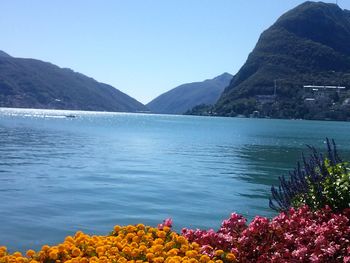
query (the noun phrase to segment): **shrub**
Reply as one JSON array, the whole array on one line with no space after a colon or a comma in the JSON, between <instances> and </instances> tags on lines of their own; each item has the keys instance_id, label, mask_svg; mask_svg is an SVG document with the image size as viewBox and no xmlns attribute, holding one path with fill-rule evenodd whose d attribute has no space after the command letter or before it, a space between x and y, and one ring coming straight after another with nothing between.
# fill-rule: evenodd
<instances>
[{"instance_id":1,"label":"shrub","mask_svg":"<svg viewBox=\"0 0 350 263\"><path fill-rule=\"evenodd\" d=\"M325 164L328 171L330 177L326 178L322 184L324 193L327 199L326 199L329 206L331 206L335 210L340 211L346 208L350 208L350 174L349 170L348 163L340 163L333 165L326 159Z\"/></svg>"},{"instance_id":2,"label":"shrub","mask_svg":"<svg viewBox=\"0 0 350 263\"><path fill-rule=\"evenodd\" d=\"M350 209L343 210L343 213L335 213L328 207L315 212L310 210L306 205L297 209L291 208L287 212L283 212L271 220L264 217L256 217L249 225L245 225L245 219L235 214L225 221L230 223L223 226L216 232L213 230L205 231L184 229L183 234L190 242L194 241L201 245L202 252L208 251L208 247L211 251L221 249L235 253L239 262L259 262L263 263L268 262L332 262L350 262ZM210 253L215 256L215 251ZM222 235L222 232L228 233Z\"/></svg>"},{"instance_id":3,"label":"shrub","mask_svg":"<svg viewBox=\"0 0 350 263\"><path fill-rule=\"evenodd\" d=\"M292 207L299 207L307 204L313 210L318 210L328 205L335 211L340 211L349 207L350 199L350 175L348 163L342 161L338 155L334 139L331 143L327 138L327 153L326 157L318 153L315 148L309 146L312 152L308 160L302 155L302 160L303 168L299 162L296 169L290 173L288 181L285 176L279 177L280 185L276 188L272 186L271 191L272 195L269 204L271 208L277 211L286 211Z\"/></svg>"}]
</instances>

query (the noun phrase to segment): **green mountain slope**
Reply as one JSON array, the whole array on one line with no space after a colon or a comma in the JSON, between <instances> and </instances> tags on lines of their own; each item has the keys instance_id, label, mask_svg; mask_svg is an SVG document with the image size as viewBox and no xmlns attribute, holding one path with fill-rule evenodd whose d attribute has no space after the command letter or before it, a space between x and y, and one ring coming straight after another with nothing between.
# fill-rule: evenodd
<instances>
[{"instance_id":1,"label":"green mountain slope","mask_svg":"<svg viewBox=\"0 0 350 263\"><path fill-rule=\"evenodd\" d=\"M350 95L349 91L350 85L350 14L349 10L343 10L336 5L319 2L305 2L281 16L274 25L262 33L256 46L249 56L246 62L235 76L230 84L225 90L215 107L210 109L216 114L226 116L234 116L241 114L248 116L255 111L264 116L283 118L330 119L346 120L350 118L349 102ZM346 90L322 89L317 91L309 88L303 88L304 85L323 85L347 86ZM276 97L273 96L275 80L276 82ZM261 95L268 95L268 99Z\"/></svg>"},{"instance_id":2,"label":"green mountain slope","mask_svg":"<svg viewBox=\"0 0 350 263\"><path fill-rule=\"evenodd\" d=\"M157 113L178 114L182 114L191 109L195 106L201 104L212 105L217 101L224 89L230 82L233 76L228 73L225 73L212 79L206 80L202 82L197 82L185 84L179 86L159 96L146 105L152 112Z\"/></svg>"},{"instance_id":3,"label":"green mountain slope","mask_svg":"<svg viewBox=\"0 0 350 263\"><path fill-rule=\"evenodd\" d=\"M97 82L97 81L84 75L65 68L61 68L49 63L32 59L14 58L1 51L0 54L0 107L12 107L35 108L84 110L113 111L117 111L134 112L146 110L146 107L139 102L109 85Z\"/></svg>"}]
</instances>

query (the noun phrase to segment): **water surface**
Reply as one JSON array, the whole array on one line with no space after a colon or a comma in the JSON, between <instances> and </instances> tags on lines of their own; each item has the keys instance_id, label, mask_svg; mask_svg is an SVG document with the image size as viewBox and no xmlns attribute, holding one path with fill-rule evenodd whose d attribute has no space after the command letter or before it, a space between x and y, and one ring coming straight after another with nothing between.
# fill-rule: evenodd
<instances>
[{"instance_id":1,"label":"water surface","mask_svg":"<svg viewBox=\"0 0 350 263\"><path fill-rule=\"evenodd\" d=\"M270 185L277 183L278 176L285 174L294 166L306 144L312 144L324 150L325 137L335 138L343 155L350 160L350 146L349 141L350 123L342 122L224 118L92 112L77 112L46 110L0 109L0 245L5 245L12 250L19 249L39 248L43 244L54 244L63 240L65 236L81 229L88 233L107 234L115 224L126 224L143 223L155 226L165 218L173 217L175 229L179 231L182 227L217 228L222 220L235 210L251 219L256 215L274 216L273 212L267 207ZM70 114L74 114L76 118L66 118Z\"/></svg>"}]
</instances>

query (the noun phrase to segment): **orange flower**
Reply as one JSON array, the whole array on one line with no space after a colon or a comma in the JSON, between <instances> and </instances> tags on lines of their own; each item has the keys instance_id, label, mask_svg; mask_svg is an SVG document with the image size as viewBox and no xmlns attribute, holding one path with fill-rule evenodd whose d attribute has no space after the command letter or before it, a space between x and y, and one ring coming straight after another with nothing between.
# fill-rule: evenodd
<instances>
[{"instance_id":1,"label":"orange flower","mask_svg":"<svg viewBox=\"0 0 350 263\"><path fill-rule=\"evenodd\" d=\"M158 258L154 258L153 261L155 263L160 263L164 262L164 258L162 257L156 257Z\"/></svg>"},{"instance_id":2,"label":"orange flower","mask_svg":"<svg viewBox=\"0 0 350 263\"><path fill-rule=\"evenodd\" d=\"M236 256L232 253L228 253L226 256L226 259L230 261L235 261L236 260Z\"/></svg>"},{"instance_id":3,"label":"orange flower","mask_svg":"<svg viewBox=\"0 0 350 263\"><path fill-rule=\"evenodd\" d=\"M140 254L140 250L138 249L134 249L131 251L131 255L134 259L135 258Z\"/></svg>"},{"instance_id":4,"label":"orange flower","mask_svg":"<svg viewBox=\"0 0 350 263\"><path fill-rule=\"evenodd\" d=\"M51 248L47 245L43 245L41 249L44 253L45 252L49 250Z\"/></svg>"},{"instance_id":5,"label":"orange flower","mask_svg":"<svg viewBox=\"0 0 350 263\"><path fill-rule=\"evenodd\" d=\"M167 226L164 226L163 229L163 231L168 232L170 232L171 228Z\"/></svg>"},{"instance_id":6,"label":"orange flower","mask_svg":"<svg viewBox=\"0 0 350 263\"><path fill-rule=\"evenodd\" d=\"M197 256L198 254L198 252L194 250L190 250L185 252L187 253L185 255L190 258L193 258Z\"/></svg>"},{"instance_id":7,"label":"orange flower","mask_svg":"<svg viewBox=\"0 0 350 263\"><path fill-rule=\"evenodd\" d=\"M187 242L188 241L184 238L186 237L180 236L177 237L177 242L179 242L181 244L186 244Z\"/></svg>"},{"instance_id":8,"label":"orange flower","mask_svg":"<svg viewBox=\"0 0 350 263\"><path fill-rule=\"evenodd\" d=\"M65 246L63 244L59 244L61 245L58 245L58 250L59 252L63 252L65 250Z\"/></svg>"},{"instance_id":9,"label":"orange flower","mask_svg":"<svg viewBox=\"0 0 350 263\"><path fill-rule=\"evenodd\" d=\"M161 245L156 245L152 247L155 252L162 251L163 250L163 246Z\"/></svg>"},{"instance_id":10,"label":"orange flower","mask_svg":"<svg viewBox=\"0 0 350 263\"><path fill-rule=\"evenodd\" d=\"M179 249L174 248L170 250L167 252L168 257L169 256L175 256L179 253Z\"/></svg>"},{"instance_id":11,"label":"orange flower","mask_svg":"<svg viewBox=\"0 0 350 263\"><path fill-rule=\"evenodd\" d=\"M54 260L56 260L58 258L58 254L56 250L54 250L49 253L49 257Z\"/></svg>"},{"instance_id":12,"label":"orange flower","mask_svg":"<svg viewBox=\"0 0 350 263\"><path fill-rule=\"evenodd\" d=\"M102 254L106 251L105 250L104 246L100 246L96 248L96 253L98 254Z\"/></svg>"},{"instance_id":13,"label":"orange flower","mask_svg":"<svg viewBox=\"0 0 350 263\"><path fill-rule=\"evenodd\" d=\"M131 248L129 247L124 247L122 251L124 253L128 255L131 253Z\"/></svg>"},{"instance_id":14,"label":"orange flower","mask_svg":"<svg viewBox=\"0 0 350 263\"><path fill-rule=\"evenodd\" d=\"M144 234L145 236L145 234L144 230L141 230L137 231L137 236L142 237Z\"/></svg>"},{"instance_id":15,"label":"orange flower","mask_svg":"<svg viewBox=\"0 0 350 263\"><path fill-rule=\"evenodd\" d=\"M16 259L16 263L24 263L25 261L26 260L22 257L17 257Z\"/></svg>"},{"instance_id":16,"label":"orange flower","mask_svg":"<svg viewBox=\"0 0 350 263\"><path fill-rule=\"evenodd\" d=\"M33 250L29 250L26 252L26 256L29 257L33 257L35 255L35 251Z\"/></svg>"},{"instance_id":17,"label":"orange flower","mask_svg":"<svg viewBox=\"0 0 350 263\"><path fill-rule=\"evenodd\" d=\"M74 248L72 251L72 255L73 257L77 257L80 256L81 252L79 248Z\"/></svg>"},{"instance_id":18,"label":"orange flower","mask_svg":"<svg viewBox=\"0 0 350 263\"><path fill-rule=\"evenodd\" d=\"M153 258L154 258L154 254L152 253L147 253L146 256L147 259L150 260Z\"/></svg>"},{"instance_id":19,"label":"orange flower","mask_svg":"<svg viewBox=\"0 0 350 263\"><path fill-rule=\"evenodd\" d=\"M145 228L145 225L141 224L137 224L136 228L137 226L137 229L142 230L146 229Z\"/></svg>"},{"instance_id":20,"label":"orange flower","mask_svg":"<svg viewBox=\"0 0 350 263\"><path fill-rule=\"evenodd\" d=\"M165 238L166 236L166 232L164 231L158 231L157 234L158 237L161 238Z\"/></svg>"},{"instance_id":21,"label":"orange flower","mask_svg":"<svg viewBox=\"0 0 350 263\"><path fill-rule=\"evenodd\" d=\"M210 257L207 255L203 255L201 256L199 261L202 263L206 263L210 261Z\"/></svg>"},{"instance_id":22,"label":"orange flower","mask_svg":"<svg viewBox=\"0 0 350 263\"><path fill-rule=\"evenodd\" d=\"M118 225L117 225L115 226L114 227L114 232L118 233L121 229L122 228Z\"/></svg>"},{"instance_id":23,"label":"orange flower","mask_svg":"<svg viewBox=\"0 0 350 263\"><path fill-rule=\"evenodd\" d=\"M220 256L225 253L224 252L223 250L216 250L214 254L216 256Z\"/></svg>"},{"instance_id":24,"label":"orange flower","mask_svg":"<svg viewBox=\"0 0 350 263\"><path fill-rule=\"evenodd\" d=\"M181 252L186 253L186 251L190 248L186 245L182 245L180 249Z\"/></svg>"},{"instance_id":25,"label":"orange flower","mask_svg":"<svg viewBox=\"0 0 350 263\"><path fill-rule=\"evenodd\" d=\"M65 243L66 242L74 244L74 240L73 237L69 236L68 235L65 239Z\"/></svg>"},{"instance_id":26,"label":"orange flower","mask_svg":"<svg viewBox=\"0 0 350 263\"><path fill-rule=\"evenodd\" d=\"M154 240L154 244L160 245L164 244L164 243L163 239L159 238L155 239L157 240Z\"/></svg>"},{"instance_id":27,"label":"orange flower","mask_svg":"<svg viewBox=\"0 0 350 263\"><path fill-rule=\"evenodd\" d=\"M126 227L126 231L129 233L134 232L138 229L134 226L130 225L129 225Z\"/></svg>"},{"instance_id":28,"label":"orange flower","mask_svg":"<svg viewBox=\"0 0 350 263\"><path fill-rule=\"evenodd\" d=\"M20 252L16 252L12 255L17 258L19 257L22 257L22 254Z\"/></svg>"},{"instance_id":29,"label":"orange flower","mask_svg":"<svg viewBox=\"0 0 350 263\"><path fill-rule=\"evenodd\" d=\"M0 247L0 258L5 256L7 249L5 246L1 246L3 247Z\"/></svg>"}]
</instances>

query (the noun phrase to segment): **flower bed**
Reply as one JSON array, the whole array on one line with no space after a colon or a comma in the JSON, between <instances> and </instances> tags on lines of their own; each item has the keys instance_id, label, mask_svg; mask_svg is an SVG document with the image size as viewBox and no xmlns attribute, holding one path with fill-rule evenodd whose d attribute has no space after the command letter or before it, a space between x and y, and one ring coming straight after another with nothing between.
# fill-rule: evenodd
<instances>
[{"instance_id":1,"label":"flower bed","mask_svg":"<svg viewBox=\"0 0 350 263\"><path fill-rule=\"evenodd\" d=\"M44 245L40 251L36 252L32 250L28 250L25 256L18 252L11 254L8 253L5 247L0 248L0 263L15 262L20 263L29 262L33 263L42 262L67 262L76 263L99 262L111 262L124 263L129 262L133 263L150 262L159 263L166 262L170 263L183 262L193 263L198 262L222 263L227 262L235 262L235 255L231 253L226 253L222 251L217 251L215 256L211 258L207 255L201 253L199 245L193 242L189 242L186 238L172 231L170 227L166 225L160 225L158 229L139 224L135 226L130 225L125 227L115 226L113 231L110 235L104 236L91 236L78 231L74 236L67 236L63 243L53 246Z\"/></svg>"},{"instance_id":2,"label":"flower bed","mask_svg":"<svg viewBox=\"0 0 350 263\"><path fill-rule=\"evenodd\" d=\"M286 212L281 213L271 220L264 217L257 217L248 225L244 217L233 213L228 219L223 221L219 231L183 229L181 236L171 230L171 220L166 220L156 228L145 226L141 224L134 226L130 225L125 227L115 226L113 231L108 236L92 236L79 232L72 236L67 236L63 243L53 246L44 245L40 251L28 250L25 256L18 252L11 254L7 252L5 247L0 247L0 263L11 262L74 262L78 263L97 262L111 262L130 263L153 262L157 263L168 262L208 262L212 263L239 262L350 262L350 209L346 209L341 213L335 213L328 207L315 212L311 210L306 206L297 209L293 208Z\"/></svg>"},{"instance_id":3,"label":"flower bed","mask_svg":"<svg viewBox=\"0 0 350 263\"><path fill-rule=\"evenodd\" d=\"M201 247L201 252L210 256L215 255L215 251L220 250L228 251L235 253L239 262L331 262L350 262L350 209L346 209L341 213L335 213L328 207L315 212L310 210L306 205L298 209L291 208L288 212L283 212L271 220L264 217L257 217L248 225L243 217L233 213L230 218L223 221L222 225L218 231L210 230L199 230L183 229L182 234L191 242L197 242Z\"/></svg>"}]
</instances>

